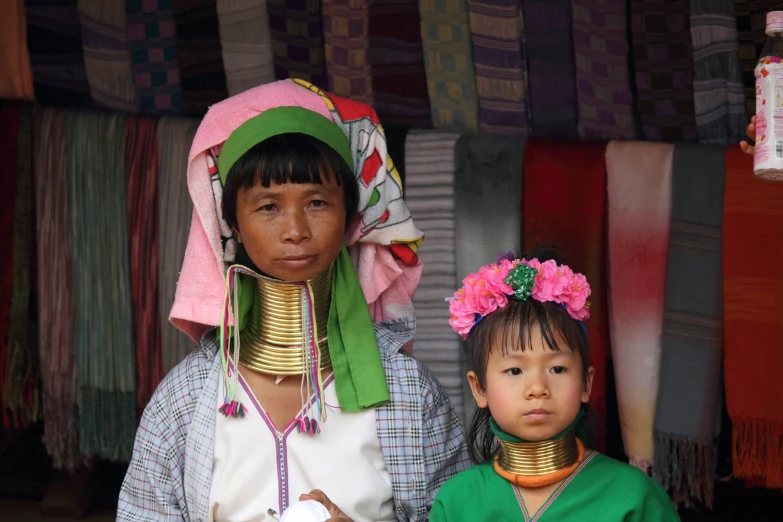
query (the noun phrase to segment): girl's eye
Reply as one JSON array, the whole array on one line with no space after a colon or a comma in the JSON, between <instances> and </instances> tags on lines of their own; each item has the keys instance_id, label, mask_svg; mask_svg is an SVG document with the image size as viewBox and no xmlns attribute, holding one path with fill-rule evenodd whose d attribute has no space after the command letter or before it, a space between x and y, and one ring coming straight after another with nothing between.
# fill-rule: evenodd
<instances>
[{"instance_id":1,"label":"girl's eye","mask_svg":"<svg viewBox=\"0 0 783 522\"><path fill-rule=\"evenodd\" d=\"M518 368L514 367L516 368L511 368L505 371L508 373L514 376L516 376L521 375L522 371L520 368Z\"/></svg>"},{"instance_id":2,"label":"girl's eye","mask_svg":"<svg viewBox=\"0 0 783 522\"><path fill-rule=\"evenodd\" d=\"M555 366L550 369L550 373L551 372L555 374L561 374L566 372L566 368L563 366Z\"/></svg>"}]
</instances>

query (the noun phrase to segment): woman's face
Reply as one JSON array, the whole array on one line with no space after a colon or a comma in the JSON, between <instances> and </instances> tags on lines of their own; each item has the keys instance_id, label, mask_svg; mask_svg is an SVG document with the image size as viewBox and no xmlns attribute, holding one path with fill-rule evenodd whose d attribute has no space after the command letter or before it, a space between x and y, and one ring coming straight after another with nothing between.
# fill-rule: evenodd
<instances>
[{"instance_id":1,"label":"woman's face","mask_svg":"<svg viewBox=\"0 0 783 522\"><path fill-rule=\"evenodd\" d=\"M274 278L290 281L301 281L313 278L330 266L336 258L343 244L346 218L343 188L337 184L334 174L327 176L321 172L322 183L296 183L274 184L267 188L258 183L250 188L240 190L237 195L237 234L250 258L262 273Z\"/></svg>"}]
</instances>

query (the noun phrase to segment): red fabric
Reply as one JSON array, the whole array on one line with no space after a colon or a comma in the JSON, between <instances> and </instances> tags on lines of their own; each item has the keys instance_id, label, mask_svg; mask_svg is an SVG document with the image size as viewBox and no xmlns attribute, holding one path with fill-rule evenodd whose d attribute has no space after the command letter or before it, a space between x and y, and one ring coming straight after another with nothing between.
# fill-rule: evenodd
<instances>
[{"instance_id":1,"label":"red fabric","mask_svg":"<svg viewBox=\"0 0 783 522\"><path fill-rule=\"evenodd\" d=\"M157 122L155 118L130 116L126 120L125 149L126 156L128 227L130 246L131 285L137 358L137 414L141 414L162 378L161 335L158 317L158 204L157 178L158 158L156 128Z\"/></svg>"},{"instance_id":2,"label":"red fabric","mask_svg":"<svg viewBox=\"0 0 783 522\"><path fill-rule=\"evenodd\" d=\"M724 341L724 367L727 409L732 422L734 476L751 480L771 488L783 489L783 217L783 183L767 182L754 178L752 157L742 153L737 145L727 149L723 225Z\"/></svg>"},{"instance_id":3,"label":"red fabric","mask_svg":"<svg viewBox=\"0 0 783 522\"><path fill-rule=\"evenodd\" d=\"M606 278L607 254L607 236L605 143L581 143L549 141L531 139L525 144L524 161L524 174L522 240L525 249L548 244L554 245L565 258L566 263L575 271L583 273L591 285L590 308L591 318L586 322L591 352L592 363L596 370L589 408L605 426L606 418L606 376L608 345L607 287ZM605 451L605 429L600 429L591 435L590 445L598 451Z\"/></svg>"}]
</instances>

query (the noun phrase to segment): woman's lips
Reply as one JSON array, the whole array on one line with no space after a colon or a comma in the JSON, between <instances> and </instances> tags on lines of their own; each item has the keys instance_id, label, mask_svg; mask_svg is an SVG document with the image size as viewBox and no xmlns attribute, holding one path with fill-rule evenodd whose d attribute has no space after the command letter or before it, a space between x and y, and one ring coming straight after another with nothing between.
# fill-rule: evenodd
<instances>
[{"instance_id":1,"label":"woman's lips","mask_svg":"<svg viewBox=\"0 0 783 522\"><path fill-rule=\"evenodd\" d=\"M296 256L290 256L280 259L280 263L291 269L302 269L308 267L316 261L317 257L316 255L300 255Z\"/></svg>"}]
</instances>

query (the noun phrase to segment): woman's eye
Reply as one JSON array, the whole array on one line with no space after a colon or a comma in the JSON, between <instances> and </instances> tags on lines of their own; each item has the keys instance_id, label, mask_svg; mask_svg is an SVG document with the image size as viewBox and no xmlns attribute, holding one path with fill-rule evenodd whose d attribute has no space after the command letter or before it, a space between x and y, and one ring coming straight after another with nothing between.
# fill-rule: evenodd
<instances>
[{"instance_id":1,"label":"woman's eye","mask_svg":"<svg viewBox=\"0 0 783 522\"><path fill-rule=\"evenodd\" d=\"M561 374L566 372L566 368L563 366L555 366L550 369L551 372L555 374Z\"/></svg>"},{"instance_id":2,"label":"woman's eye","mask_svg":"<svg viewBox=\"0 0 783 522\"><path fill-rule=\"evenodd\" d=\"M313 200L311 203L312 206L318 208L316 207L321 207L326 205L326 202L322 200Z\"/></svg>"},{"instance_id":3,"label":"woman's eye","mask_svg":"<svg viewBox=\"0 0 783 522\"><path fill-rule=\"evenodd\" d=\"M505 371L508 373L514 376L516 376L521 375L522 371L520 368L518 368L514 367L516 368L511 368Z\"/></svg>"},{"instance_id":4,"label":"woman's eye","mask_svg":"<svg viewBox=\"0 0 783 522\"><path fill-rule=\"evenodd\" d=\"M275 205L271 204L267 204L260 207L259 210L265 212L271 212L275 210L277 210L276 209Z\"/></svg>"}]
</instances>

